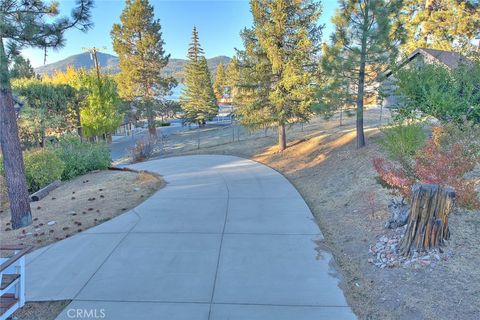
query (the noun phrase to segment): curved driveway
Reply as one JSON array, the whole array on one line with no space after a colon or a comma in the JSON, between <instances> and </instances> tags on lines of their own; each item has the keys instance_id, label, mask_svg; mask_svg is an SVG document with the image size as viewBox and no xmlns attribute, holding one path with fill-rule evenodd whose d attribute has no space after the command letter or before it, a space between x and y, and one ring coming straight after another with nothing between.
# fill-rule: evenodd
<instances>
[{"instance_id":1,"label":"curved driveway","mask_svg":"<svg viewBox=\"0 0 480 320\"><path fill-rule=\"evenodd\" d=\"M168 183L166 187L129 212L75 236L34 252L27 257L27 301L36 301L73 299L73 301L57 319L80 319L95 313L105 319L226 320L356 319L347 304L330 265L331 255L326 252L317 252L315 241L323 238L306 204L298 192L282 175L267 167L252 161L230 156L187 156L144 162L130 167L161 173Z\"/></svg>"}]
</instances>

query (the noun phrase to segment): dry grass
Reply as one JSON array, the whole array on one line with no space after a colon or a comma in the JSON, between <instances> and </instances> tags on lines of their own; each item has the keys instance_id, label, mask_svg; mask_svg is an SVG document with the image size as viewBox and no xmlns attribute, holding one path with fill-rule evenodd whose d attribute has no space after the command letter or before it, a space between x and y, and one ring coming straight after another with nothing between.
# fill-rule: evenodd
<instances>
[{"instance_id":1,"label":"dry grass","mask_svg":"<svg viewBox=\"0 0 480 320\"><path fill-rule=\"evenodd\" d=\"M31 203L33 223L29 226L15 230L11 230L9 209L0 210L0 220L1 232L0 241L4 244L14 244L31 245L35 247L41 247L71 236L110 219L135 207L164 185L163 181L160 177L147 173L141 173L118 171L101 171L84 175L64 183L40 201ZM54 221L53 225L48 224Z\"/></svg>"}]
</instances>

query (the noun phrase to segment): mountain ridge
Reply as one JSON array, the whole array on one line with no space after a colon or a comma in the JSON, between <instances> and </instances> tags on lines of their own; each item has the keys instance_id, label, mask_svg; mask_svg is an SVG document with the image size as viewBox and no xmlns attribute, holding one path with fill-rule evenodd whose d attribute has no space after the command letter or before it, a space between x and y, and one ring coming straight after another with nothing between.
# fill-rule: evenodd
<instances>
[{"instance_id":1,"label":"mountain ridge","mask_svg":"<svg viewBox=\"0 0 480 320\"><path fill-rule=\"evenodd\" d=\"M51 75L56 71L65 71L68 66L72 66L77 69L82 68L90 69L94 67L93 61L90 57L90 53L85 52L79 54L73 55L61 60L45 65L38 67L34 69L37 74L42 75L47 74ZM107 53L97 52L97 58L100 65L101 71L105 73L116 74L120 72L118 63L119 63L118 57ZM170 58L169 62L162 72L167 76L172 76L177 79L177 81L182 82L184 68L188 60L186 59ZM217 56L206 60L208 64L211 73L214 77L217 68L220 63L228 64L231 58L226 56Z\"/></svg>"}]
</instances>

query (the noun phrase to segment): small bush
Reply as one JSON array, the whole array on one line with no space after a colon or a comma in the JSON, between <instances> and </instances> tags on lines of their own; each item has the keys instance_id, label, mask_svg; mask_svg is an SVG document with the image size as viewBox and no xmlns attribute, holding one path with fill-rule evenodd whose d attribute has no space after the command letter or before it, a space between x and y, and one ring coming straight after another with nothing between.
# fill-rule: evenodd
<instances>
[{"instance_id":1,"label":"small bush","mask_svg":"<svg viewBox=\"0 0 480 320\"><path fill-rule=\"evenodd\" d=\"M137 141L134 147L130 150L130 154L132 159L132 162L140 162L145 160L152 156L155 150L159 143L159 139L151 136L149 136L144 138Z\"/></svg>"},{"instance_id":2,"label":"small bush","mask_svg":"<svg viewBox=\"0 0 480 320\"><path fill-rule=\"evenodd\" d=\"M479 160L478 154L474 152L465 143L441 144L442 137L438 137L439 130L435 130L433 138L429 140L416 154L414 158L413 165L403 163L399 161L396 163L379 158L374 159L374 167L379 175L381 181L390 187L399 191L404 197L409 198L412 185L416 183L436 184L451 187L455 190L457 196L458 204L463 207L469 209L476 209L480 208L480 202L475 191L475 183L465 177L466 173L472 171Z\"/></svg>"},{"instance_id":3,"label":"small bush","mask_svg":"<svg viewBox=\"0 0 480 320\"><path fill-rule=\"evenodd\" d=\"M172 124L169 122L156 121L156 126L158 127L162 127L169 126Z\"/></svg>"},{"instance_id":4,"label":"small bush","mask_svg":"<svg viewBox=\"0 0 480 320\"><path fill-rule=\"evenodd\" d=\"M103 142L93 143L82 141L78 138L74 137L61 138L60 141L54 145L49 146L55 153L65 164L65 170L63 171L62 180L68 180L87 173L94 170L101 170L106 169L111 165L110 153L107 144Z\"/></svg>"},{"instance_id":5,"label":"small bush","mask_svg":"<svg viewBox=\"0 0 480 320\"><path fill-rule=\"evenodd\" d=\"M6 184L5 178L0 174L0 208L1 208L8 203L8 198Z\"/></svg>"},{"instance_id":6,"label":"small bush","mask_svg":"<svg viewBox=\"0 0 480 320\"><path fill-rule=\"evenodd\" d=\"M480 125L475 124L472 122L466 122L462 124L449 123L451 124L446 124L441 127L437 127L433 128L433 136L436 143L449 148L456 144L460 144L464 146L463 151L467 153L468 155L473 157L480 158Z\"/></svg>"},{"instance_id":7,"label":"small bush","mask_svg":"<svg viewBox=\"0 0 480 320\"><path fill-rule=\"evenodd\" d=\"M37 150L29 151L24 153L24 157L25 173L29 190L29 191L34 192L42 188L56 180L60 180L65 167L64 163L59 159L55 153L50 150L44 149L39 149Z\"/></svg>"},{"instance_id":8,"label":"small bush","mask_svg":"<svg viewBox=\"0 0 480 320\"><path fill-rule=\"evenodd\" d=\"M392 127L381 129L384 134L380 141L380 143L385 149L392 160L399 160L412 158L425 143L426 139L426 135L421 125L414 124L404 125L400 124Z\"/></svg>"}]
</instances>

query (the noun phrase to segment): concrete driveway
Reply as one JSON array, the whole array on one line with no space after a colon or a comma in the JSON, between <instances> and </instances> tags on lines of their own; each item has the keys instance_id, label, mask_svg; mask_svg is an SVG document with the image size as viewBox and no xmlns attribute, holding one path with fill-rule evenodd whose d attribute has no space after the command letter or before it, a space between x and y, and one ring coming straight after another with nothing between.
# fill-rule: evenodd
<instances>
[{"instance_id":1,"label":"concrete driveway","mask_svg":"<svg viewBox=\"0 0 480 320\"><path fill-rule=\"evenodd\" d=\"M163 175L168 185L136 208L112 220L75 236L34 252L27 257L27 301L74 300L57 319L83 319L93 315L105 319L121 320L126 319L204 320L211 319L266 320L355 319L339 287L335 272L330 266L332 257L329 252L318 251L315 241L323 238L309 209L298 192L282 175L267 167L252 161L230 156L187 156L145 162L131 167L157 172Z\"/></svg>"}]
</instances>

